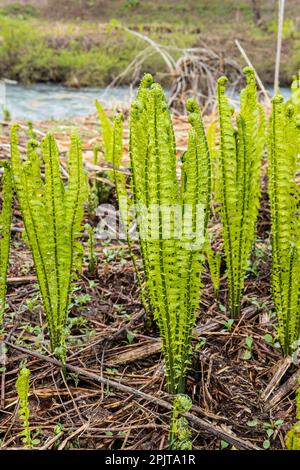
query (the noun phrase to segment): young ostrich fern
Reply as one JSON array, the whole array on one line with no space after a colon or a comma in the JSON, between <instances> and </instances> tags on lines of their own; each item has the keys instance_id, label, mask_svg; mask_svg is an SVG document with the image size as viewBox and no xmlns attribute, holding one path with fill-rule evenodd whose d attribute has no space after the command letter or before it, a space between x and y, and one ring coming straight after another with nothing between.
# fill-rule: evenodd
<instances>
[{"instance_id":1,"label":"young ostrich fern","mask_svg":"<svg viewBox=\"0 0 300 470\"><path fill-rule=\"evenodd\" d=\"M12 194L13 196L12 186L11 167L5 162L3 171L2 182L1 213L0 211L0 330L2 326L5 308L6 288L6 282L9 259L10 241L10 234L12 211Z\"/></svg>"},{"instance_id":2,"label":"young ostrich fern","mask_svg":"<svg viewBox=\"0 0 300 470\"><path fill-rule=\"evenodd\" d=\"M300 119L300 71L299 69L298 76L293 77L293 81L291 87L292 94L291 99L291 103L293 104L295 111L295 112L297 119Z\"/></svg>"},{"instance_id":3,"label":"young ostrich fern","mask_svg":"<svg viewBox=\"0 0 300 470\"><path fill-rule=\"evenodd\" d=\"M22 427L23 429L20 435L22 437L22 441L27 448L31 448L32 444L30 428L29 423L30 414L28 397L29 391L29 386L30 370L24 366L21 370L16 382L16 387L19 399L19 416L22 423Z\"/></svg>"},{"instance_id":4,"label":"young ostrich fern","mask_svg":"<svg viewBox=\"0 0 300 470\"><path fill-rule=\"evenodd\" d=\"M300 378L299 376L298 382L299 386L296 393L296 414L297 422L293 425L292 429L289 430L286 436L285 442L288 450L300 450Z\"/></svg>"},{"instance_id":5,"label":"young ostrich fern","mask_svg":"<svg viewBox=\"0 0 300 470\"><path fill-rule=\"evenodd\" d=\"M111 123L102 106L96 100L96 106L102 129L102 135L104 143L105 153L105 159L112 164L111 176L115 185L115 190L119 208L120 220L120 232L124 232L127 242L139 289L141 302L147 315L148 321L151 316L145 294L145 290L137 260L132 245L132 241L129 232L129 226L133 219L133 215L130 211L130 207L132 206L132 202L128 197L126 186L126 175L119 169L122 163L123 151L123 118L122 114L118 114L114 119L113 123Z\"/></svg>"},{"instance_id":6,"label":"young ostrich fern","mask_svg":"<svg viewBox=\"0 0 300 470\"><path fill-rule=\"evenodd\" d=\"M265 136L265 120L263 111L257 100L256 85L254 71L248 67L244 70L247 77L247 85L242 91L240 97L240 112L237 117L237 130L232 125L232 110L225 92L226 77L221 77L218 81L218 101L220 128L220 142L219 163L221 206L221 217L229 287L230 315L234 318L239 314L242 294L244 287L244 279L251 249L255 236L255 228L259 205L260 191L260 178L261 162L263 153Z\"/></svg>"},{"instance_id":7,"label":"young ostrich fern","mask_svg":"<svg viewBox=\"0 0 300 470\"><path fill-rule=\"evenodd\" d=\"M300 270L300 223L299 204L300 200L299 181L299 172L300 134L292 104L285 104L281 95L273 97L272 110L269 126L269 171L268 175L269 181L268 185L271 210L272 236L272 291L277 316L279 340L286 355L290 354L296 348L300 338L300 286L299 282Z\"/></svg>"},{"instance_id":8,"label":"young ostrich fern","mask_svg":"<svg viewBox=\"0 0 300 470\"><path fill-rule=\"evenodd\" d=\"M109 119L100 103L96 99L95 103L102 131L102 136L104 147L104 157L106 161L112 163L112 142L113 134L112 127Z\"/></svg>"},{"instance_id":9,"label":"young ostrich fern","mask_svg":"<svg viewBox=\"0 0 300 470\"><path fill-rule=\"evenodd\" d=\"M46 315L52 350L64 363L66 354L65 344L66 324L69 306L71 283L82 256L82 246L77 239L80 234L83 215L83 205L87 197L87 183L82 164L82 154L80 140L76 134L72 134L68 165L69 180L66 189L61 176L59 153L54 137L49 133L43 140L41 146L42 161L38 151L38 143L34 140L29 140L26 161L22 161L18 147L17 126L13 126L11 133L11 159L14 183L24 222L27 240L32 252L40 290ZM42 176L42 165L46 176Z\"/></svg>"},{"instance_id":10,"label":"young ostrich fern","mask_svg":"<svg viewBox=\"0 0 300 470\"><path fill-rule=\"evenodd\" d=\"M208 216L208 209L210 194L210 164L208 147L198 106L193 100L189 100L187 107L190 113L189 120L192 126L189 136L188 149L183 158L181 181L181 188L177 179L176 168L176 154L174 134L170 116L162 89L158 84L154 84L151 76L147 74L142 81L135 101L132 105L130 119L130 150L133 198L135 203L141 253L150 305L159 327L163 343L163 350L168 388L171 394L184 393L186 375L190 361L192 329L199 300L201 283L200 276L203 266L203 247Z\"/></svg>"}]
</instances>

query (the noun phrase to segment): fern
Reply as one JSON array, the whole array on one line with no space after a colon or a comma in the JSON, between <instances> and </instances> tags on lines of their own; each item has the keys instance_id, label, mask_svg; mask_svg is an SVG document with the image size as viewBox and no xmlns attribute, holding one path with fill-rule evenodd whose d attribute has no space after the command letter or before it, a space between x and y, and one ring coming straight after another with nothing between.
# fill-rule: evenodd
<instances>
[{"instance_id":1,"label":"fern","mask_svg":"<svg viewBox=\"0 0 300 470\"><path fill-rule=\"evenodd\" d=\"M116 194L119 208L120 220L120 228L124 229L127 242L131 259L134 269L139 288L141 301L147 315L148 321L151 316L145 295L145 290L135 254L134 253L131 239L129 233L129 226L133 216L130 211L132 203L128 197L126 186L126 178L124 173L120 170L123 154L123 118L122 114L117 114L112 125L100 104L96 102L97 107L100 120L103 130L103 136L105 144L105 154L110 155L109 160L112 165L112 175L115 186ZM105 132L105 139L104 136L104 130Z\"/></svg>"},{"instance_id":2,"label":"fern","mask_svg":"<svg viewBox=\"0 0 300 470\"><path fill-rule=\"evenodd\" d=\"M87 231L88 235L88 244L87 242L88 250L88 270L91 275L95 275L98 263L98 259L95 252L94 247L95 249L95 242L94 231L93 227L89 224L85 224L85 230Z\"/></svg>"},{"instance_id":3,"label":"fern","mask_svg":"<svg viewBox=\"0 0 300 470\"><path fill-rule=\"evenodd\" d=\"M113 132L112 131L112 127L110 121L103 108L97 100L96 99L95 104L97 109L100 122L102 131L102 135L104 146L104 157L106 161L112 163L112 136Z\"/></svg>"},{"instance_id":4,"label":"fern","mask_svg":"<svg viewBox=\"0 0 300 470\"><path fill-rule=\"evenodd\" d=\"M272 289L277 319L277 327L279 339L285 354L290 354L300 338L300 315L299 311L300 303L299 277L300 273L300 219L299 212L300 192L296 180L299 170L300 133L297 125L293 107L289 104L285 104L281 95L273 97L272 110L269 126L269 181L268 185L271 210L272 236Z\"/></svg>"},{"instance_id":5,"label":"fern","mask_svg":"<svg viewBox=\"0 0 300 470\"><path fill-rule=\"evenodd\" d=\"M68 165L69 180L67 188L64 187L60 172L59 152L53 136L49 134L44 138L41 144L42 162L38 152L38 143L32 140L28 142L27 157L26 162L22 161L18 147L17 126L13 126L11 133L11 158L14 183L26 231L26 237L32 252L40 290L46 315L52 351L65 362L65 329L69 305L71 283L74 276L74 271L80 268L83 251L81 244L77 239L80 235L83 216L83 205L87 197L87 182L82 166L82 154L80 140L76 134L72 134ZM42 163L46 177L42 178Z\"/></svg>"},{"instance_id":6,"label":"fern","mask_svg":"<svg viewBox=\"0 0 300 470\"><path fill-rule=\"evenodd\" d=\"M211 278L214 290L215 299L216 298L218 298L220 285L220 279L221 257L221 253L217 252L216 252L212 249L211 244L209 240L207 240L206 245L206 251Z\"/></svg>"},{"instance_id":7,"label":"fern","mask_svg":"<svg viewBox=\"0 0 300 470\"><path fill-rule=\"evenodd\" d=\"M20 419L22 423L22 427L23 429L20 435L22 437L22 441L28 449L32 447L31 435L29 423L30 414L29 407L28 397L29 391L29 384L30 370L24 366L21 370L16 382L16 387L19 399L19 411L18 411Z\"/></svg>"},{"instance_id":8,"label":"fern","mask_svg":"<svg viewBox=\"0 0 300 470\"><path fill-rule=\"evenodd\" d=\"M2 205L0 215L0 330L2 327L5 308L6 289L7 279L7 273L9 261L10 241L10 234L12 211L12 196L13 194L12 187L11 166L7 163L4 164L2 182Z\"/></svg>"},{"instance_id":9,"label":"fern","mask_svg":"<svg viewBox=\"0 0 300 470\"><path fill-rule=\"evenodd\" d=\"M158 84L154 84L151 76L147 74L142 81L136 99L131 108L130 121L130 150L133 196L136 208L140 245L149 301L160 330L163 343L163 349L168 386L170 393L180 393L184 391L185 378L190 362L192 328L199 301L201 283L200 274L203 268L203 244L209 211L210 183L210 165L209 152L202 121L198 107L193 100L188 101L189 120L192 126L189 136L188 150L185 154L182 168L181 189L177 180L176 171L176 152L174 134L170 116L162 89Z\"/></svg>"},{"instance_id":10,"label":"fern","mask_svg":"<svg viewBox=\"0 0 300 470\"><path fill-rule=\"evenodd\" d=\"M171 421L169 441L169 448L173 450L192 450L191 433L189 428L187 419L181 415L186 412L190 411L192 405L192 401L187 395L177 394L173 401Z\"/></svg>"},{"instance_id":11,"label":"fern","mask_svg":"<svg viewBox=\"0 0 300 470\"><path fill-rule=\"evenodd\" d=\"M300 119L300 71L299 69L298 78L297 76L293 77L293 81L291 87L292 94L291 99L291 104L294 106L295 112L297 119Z\"/></svg>"},{"instance_id":12,"label":"fern","mask_svg":"<svg viewBox=\"0 0 300 470\"><path fill-rule=\"evenodd\" d=\"M119 167L121 166L123 151L123 118L121 114L119 114L115 117L112 129L112 140L111 151L112 155L113 175L119 207L121 219L126 227L128 224L127 218L128 216L129 202L127 197L126 182L125 174L120 171Z\"/></svg>"},{"instance_id":13,"label":"fern","mask_svg":"<svg viewBox=\"0 0 300 470\"><path fill-rule=\"evenodd\" d=\"M299 377L298 384L299 382L299 387L296 394L296 417L298 421L294 424L293 428L289 430L286 436L286 446L288 450L300 450L300 379Z\"/></svg>"},{"instance_id":14,"label":"fern","mask_svg":"<svg viewBox=\"0 0 300 470\"><path fill-rule=\"evenodd\" d=\"M89 213L92 215L97 208L100 204L106 202L109 198L111 191L111 184L109 178L109 174L105 171L101 172L97 171L93 179L89 189L88 202ZM99 153L101 149L100 144L95 144L93 151L93 165L98 165L99 161Z\"/></svg>"},{"instance_id":15,"label":"fern","mask_svg":"<svg viewBox=\"0 0 300 470\"><path fill-rule=\"evenodd\" d=\"M218 101L220 128L220 150L219 155L221 206L221 217L229 287L230 314L234 318L239 314L242 294L244 289L244 279L251 249L255 236L255 229L260 197L260 178L261 162L263 153L265 136L265 119L261 106L258 104L254 71L248 67L244 70L247 77L247 86L242 90L240 98L241 106L240 112L237 118L237 129L233 128L232 113L225 91L226 77L221 77L218 81Z\"/></svg>"},{"instance_id":16,"label":"fern","mask_svg":"<svg viewBox=\"0 0 300 470\"><path fill-rule=\"evenodd\" d=\"M211 167L212 171L211 184L211 188L213 196L214 205L219 204L221 200L220 187L220 178L219 155L219 151L217 143L217 133L216 124L218 123L214 119L210 124L207 129L207 140L211 157Z\"/></svg>"}]
</instances>

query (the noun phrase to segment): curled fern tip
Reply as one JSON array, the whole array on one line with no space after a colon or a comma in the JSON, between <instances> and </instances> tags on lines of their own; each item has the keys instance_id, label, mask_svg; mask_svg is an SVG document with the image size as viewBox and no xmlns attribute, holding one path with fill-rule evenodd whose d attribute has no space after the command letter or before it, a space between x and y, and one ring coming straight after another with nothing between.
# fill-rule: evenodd
<instances>
[{"instance_id":1,"label":"curled fern tip","mask_svg":"<svg viewBox=\"0 0 300 470\"><path fill-rule=\"evenodd\" d=\"M197 101L193 98L189 98L186 103L186 107L187 111L191 113L198 112L199 112L199 107Z\"/></svg>"}]
</instances>

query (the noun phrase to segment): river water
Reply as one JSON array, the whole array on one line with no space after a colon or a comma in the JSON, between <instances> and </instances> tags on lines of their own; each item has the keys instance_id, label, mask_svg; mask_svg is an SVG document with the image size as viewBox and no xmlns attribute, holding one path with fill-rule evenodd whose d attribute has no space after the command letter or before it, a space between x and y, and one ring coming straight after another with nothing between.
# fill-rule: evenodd
<instances>
[{"instance_id":1,"label":"river water","mask_svg":"<svg viewBox=\"0 0 300 470\"><path fill-rule=\"evenodd\" d=\"M128 106L133 97L135 91L128 87L115 87L108 90L101 88L85 88L77 89L67 88L61 85L45 84L37 84L26 86L19 84L2 84L0 86L0 117L3 105L9 110L12 119L41 120L55 119L59 120L88 115L95 112L94 100L97 99L107 108L113 108L119 106ZM286 98L290 95L290 90L284 87L281 91ZM237 94L234 98L238 98Z\"/></svg>"},{"instance_id":2,"label":"river water","mask_svg":"<svg viewBox=\"0 0 300 470\"><path fill-rule=\"evenodd\" d=\"M43 84L35 84L30 86L5 84L0 87L0 116L1 114L1 109L4 105L9 111L12 119L41 120L55 119L58 120L88 115L96 111L94 103L97 98L107 108L121 105L128 105L133 97L133 90L128 87L115 87L108 90L101 88L85 88L77 89L67 88L61 85Z\"/></svg>"}]
</instances>

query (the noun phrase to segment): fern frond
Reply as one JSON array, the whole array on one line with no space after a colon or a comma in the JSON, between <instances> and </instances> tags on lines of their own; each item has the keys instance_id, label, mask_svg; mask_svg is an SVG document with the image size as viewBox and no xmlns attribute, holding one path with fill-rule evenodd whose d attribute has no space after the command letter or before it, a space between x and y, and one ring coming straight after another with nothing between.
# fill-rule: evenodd
<instances>
[{"instance_id":1,"label":"fern frond","mask_svg":"<svg viewBox=\"0 0 300 470\"><path fill-rule=\"evenodd\" d=\"M123 152L123 116L119 113L115 118L113 126L112 141L112 159L114 180L115 184L119 207L121 220L127 229L129 222L129 218L128 220L130 202L127 194L126 185L126 178L124 173L120 171L119 166L120 168L122 160Z\"/></svg>"},{"instance_id":2,"label":"fern frond","mask_svg":"<svg viewBox=\"0 0 300 470\"><path fill-rule=\"evenodd\" d=\"M172 407L172 411L170 431L169 442L169 448L173 450L192 450L192 444L191 440L192 434L189 428L187 419L180 415L187 412L191 410L192 405L192 401L187 395L179 394L174 398Z\"/></svg>"},{"instance_id":3,"label":"fern frond","mask_svg":"<svg viewBox=\"0 0 300 470\"><path fill-rule=\"evenodd\" d=\"M195 312L198 307L201 283L200 276L203 265L203 248L206 224L209 216L210 160L208 146L199 109L194 100L188 103L192 128L190 132L188 149L185 154L182 169L181 192L176 173L176 150L173 127L163 92L160 86L152 83L152 77L146 76L142 82L135 101L131 107L130 124L130 150L133 196L137 212L139 240L150 304L159 327L162 339L165 365L168 387L172 394L184 390L185 377L190 363L191 341L191 333L195 318Z\"/></svg>"},{"instance_id":4,"label":"fern frond","mask_svg":"<svg viewBox=\"0 0 300 470\"><path fill-rule=\"evenodd\" d=\"M97 109L100 122L102 131L102 135L104 146L104 157L107 162L111 162L112 164L112 149L111 145L112 139L112 133L113 135L111 123L103 108L99 102L100 101L96 100L95 103Z\"/></svg>"},{"instance_id":5,"label":"fern frond","mask_svg":"<svg viewBox=\"0 0 300 470\"><path fill-rule=\"evenodd\" d=\"M7 282L7 274L9 261L10 241L10 235L12 212L12 195L13 197L11 168L9 164L5 162L2 180L2 205L0 215L0 330L2 326L5 309L6 288Z\"/></svg>"},{"instance_id":6,"label":"fern frond","mask_svg":"<svg viewBox=\"0 0 300 470\"><path fill-rule=\"evenodd\" d=\"M296 415L297 421L293 426L288 432L285 440L287 449L290 450L300 450L300 379L298 379L298 382L299 386L296 393Z\"/></svg>"},{"instance_id":7,"label":"fern frond","mask_svg":"<svg viewBox=\"0 0 300 470\"><path fill-rule=\"evenodd\" d=\"M196 310L199 304L201 289L201 276L204 264L204 249L207 227L210 214L211 179L211 165L209 149L199 108L195 100L189 99L186 105L189 115L189 121L192 127L189 133L188 147L184 157L182 168L182 181L183 181L181 197L183 232L181 242L178 247L178 261L181 280L180 294L181 298L179 333L181 347L179 352L182 364L179 376L183 381L188 369L191 351L191 340L192 330L195 320ZM183 382L180 388L184 389Z\"/></svg>"},{"instance_id":8,"label":"fern frond","mask_svg":"<svg viewBox=\"0 0 300 470\"><path fill-rule=\"evenodd\" d=\"M50 293L46 265L45 261L46 257L46 232L43 226L43 220L45 219L44 206L39 193L35 190L36 186L30 182L30 171L27 170L31 168L30 162L22 163L21 156L18 147L17 125L11 127L11 162L13 173L13 180L21 210L22 215L25 225L26 237L31 250L38 278L39 286L48 322L51 337L54 337L54 334L51 321L52 313L52 309L50 299ZM43 192L44 186L39 190Z\"/></svg>"},{"instance_id":9,"label":"fern frond","mask_svg":"<svg viewBox=\"0 0 300 470\"><path fill-rule=\"evenodd\" d=\"M256 223L259 206L260 194L260 179L261 165L265 140L265 119L262 109L257 100L256 85L254 71L248 67L244 69L247 78L247 86L242 90L240 98L241 104L240 112L236 119L238 129L234 129L232 119L232 111L225 93L225 85L227 80L224 76L218 80L218 93L220 132L220 143L219 168L220 180L222 229L223 235L228 277L230 309L231 317L236 317L240 310L241 298L244 288L244 279L253 242L255 238Z\"/></svg>"},{"instance_id":10,"label":"fern frond","mask_svg":"<svg viewBox=\"0 0 300 470\"><path fill-rule=\"evenodd\" d=\"M31 435L29 421L30 416L28 394L29 396L29 384L30 370L24 366L21 370L16 382L16 387L19 399L19 417L22 423L22 427L23 429L20 435L22 437L22 441L28 449L32 447Z\"/></svg>"},{"instance_id":11,"label":"fern frond","mask_svg":"<svg viewBox=\"0 0 300 470\"><path fill-rule=\"evenodd\" d=\"M298 75L298 76L293 77L293 79L291 87L292 96L291 97L291 104L293 105L297 119L300 119L300 69Z\"/></svg>"},{"instance_id":12,"label":"fern frond","mask_svg":"<svg viewBox=\"0 0 300 470\"><path fill-rule=\"evenodd\" d=\"M268 183L271 211L272 233L272 292L278 323L277 327L279 339L285 354L290 354L300 338L299 289L300 259L300 246L299 241L300 235L299 208L300 196L299 189L296 179L299 168L299 130L297 126L293 107L289 104L286 106L282 97L278 95L273 98L271 115L269 125L269 160Z\"/></svg>"},{"instance_id":13,"label":"fern frond","mask_svg":"<svg viewBox=\"0 0 300 470\"><path fill-rule=\"evenodd\" d=\"M213 200L215 206L221 202L220 185L220 178L219 155L219 150L217 144L217 131L216 127L217 121L213 120L209 125L207 129L207 139L209 150L211 157L211 187L212 185L211 191L213 195Z\"/></svg>"},{"instance_id":14,"label":"fern frond","mask_svg":"<svg viewBox=\"0 0 300 470\"><path fill-rule=\"evenodd\" d=\"M73 277L73 271L78 270L83 251L81 245L77 240L80 235L83 216L83 205L87 197L87 180L82 167L82 154L80 140L75 132L71 137L71 144L68 165L69 176L67 189L65 189L61 175L59 153L54 137L48 133L41 143L42 162L37 152L37 142L30 141L28 145L26 162L22 162L18 147L17 128L13 127L11 133L11 158L14 182L26 231L27 240L31 249L47 320L50 336L52 351L64 361L66 352L65 345L66 324L69 305L71 284ZM42 165L44 166L45 176L41 176Z\"/></svg>"},{"instance_id":15,"label":"fern frond","mask_svg":"<svg viewBox=\"0 0 300 470\"><path fill-rule=\"evenodd\" d=\"M216 298L218 298L220 285L220 279L221 257L221 253L213 250L210 243L209 239L207 239L206 244L206 251L211 278L214 290L215 299Z\"/></svg>"}]
</instances>

